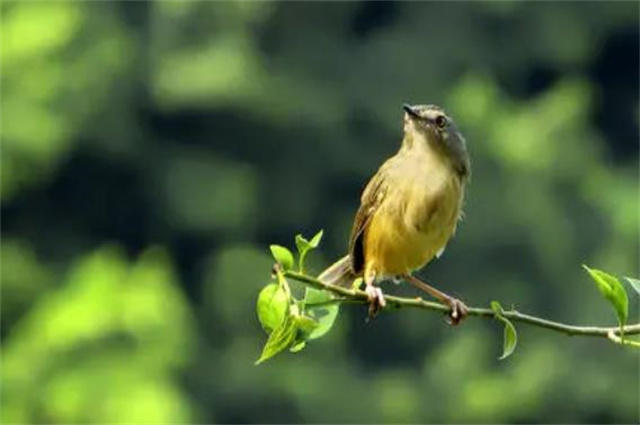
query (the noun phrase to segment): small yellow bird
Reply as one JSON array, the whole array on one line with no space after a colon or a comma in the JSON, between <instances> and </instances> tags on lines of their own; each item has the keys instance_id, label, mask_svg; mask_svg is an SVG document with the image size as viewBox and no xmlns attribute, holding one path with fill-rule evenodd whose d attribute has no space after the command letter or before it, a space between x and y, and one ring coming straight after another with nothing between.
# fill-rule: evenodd
<instances>
[{"instance_id":1,"label":"small yellow bird","mask_svg":"<svg viewBox=\"0 0 640 425\"><path fill-rule=\"evenodd\" d=\"M318 278L324 282L348 287L358 277L363 277L370 303L370 315L374 316L386 303L381 290L374 283L384 279L403 279L423 290L449 306L451 323L456 325L467 315L467 307L461 301L446 294L412 276L412 272L423 267L435 257L442 253L449 239L454 233L461 213L466 183L470 176L470 162L464 139L453 121L440 107L433 105L408 105L404 104L404 137L399 151L385 162L367 184L361 197L361 203L355 218L350 238L348 254L326 269Z\"/></svg>"}]
</instances>

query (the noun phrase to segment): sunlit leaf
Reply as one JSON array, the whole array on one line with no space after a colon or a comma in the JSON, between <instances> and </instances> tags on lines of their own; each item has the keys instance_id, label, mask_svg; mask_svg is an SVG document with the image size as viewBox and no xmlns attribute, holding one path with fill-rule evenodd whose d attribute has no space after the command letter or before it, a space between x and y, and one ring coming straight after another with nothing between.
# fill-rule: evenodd
<instances>
[{"instance_id":1,"label":"sunlit leaf","mask_svg":"<svg viewBox=\"0 0 640 425\"><path fill-rule=\"evenodd\" d=\"M318 325L308 336L308 340L320 338L325 335L331 328L335 322L339 311L339 304L324 305L317 307L312 307L313 304L324 303L333 299L332 295L328 292L311 288L306 288L305 296L304 300L306 308L306 313L314 319Z\"/></svg>"},{"instance_id":2,"label":"sunlit leaf","mask_svg":"<svg viewBox=\"0 0 640 425\"><path fill-rule=\"evenodd\" d=\"M585 265L582 266L589 274L592 278L600 292L612 305L616 312L620 326L624 326L628 317L628 296L623 286L617 278L607 273L597 269L592 269Z\"/></svg>"},{"instance_id":3,"label":"sunlit leaf","mask_svg":"<svg viewBox=\"0 0 640 425\"><path fill-rule=\"evenodd\" d=\"M286 291L279 285L275 283L271 283L263 288L259 294L256 308L258 317L261 324L266 331L270 332L278 327L283 321L288 311L289 301Z\"/></svg>"},{"instance_id":4,"label":"sunlit leaf","mask_svg":"<svg viewBox=\"0 0 640 425\"><path fill-rule=\"evenodd\" d=\"M37 4L39 3L17 4L7 15L7 19L3 21L3 55L5 60L18 61L32 56L45 54L63 46L70 41L82 24L81 8L74 4L61 2Z\"/></svg>"},{"instance_id":5,"label":"sunlit leaf","mask_svg":"<svg viewBox=\"0 0 640 425\"><path fill-rule=\"evenodd\" d=\"M38 423L37 413L32 417L33 404L24 392L38 396L40 412L48 412L48 422L63 423L80 422L89 415L99 423L142 423L148 418L154 423L189 423L194 421L189 412L188 395L164 376L167 371L182 368L189 362L197 345L193 311L180 287L175 269L165 250L155 247L145 250L135 262L129 261L126 254L116 246L104 246L75 260L66 274L62 275L58 286L47 289L46 294L22 316L20 326L3 342L2 361L3 403L0 414L3 423ZM96 406L103 402L119 406L124 409L88 411L89 406ZM69 363L69 353L73 353L73 361ZM118 344L125 340L130 343Z\"/></svg>"},{"instance_id":6,"label":"sunlit leaf","mask_svg":"<svg viewBox=\"0 0 640 425\"><path fill-rule=\"evenodd\" d=\"M640 295L640 280L634 278L628 277L624 277L627 281L633 288L636 292L636 293Z\"/></svg>"},{"instance_id":7,"label":"sunlit leaf","mask_svg":"<svg viewBox=\"0 0 640 425\"><path fill-rule=\"evenodd\" d=\"M278 245L271 245L270 248L272 254L274 258L280 265L284 270L289 270L293 267L294 261L293 254L286 248L282 246Z\"/></svg>"},{"instance_id":8,"label":"sunlit leaf","mask_svg":"<svg viewBox=\"0 0 640 425\"><path fill-rule=\"evenodd\" d=\"M290 314L270 335L264 347L260 357L255 363L257 365L274 356L288 347L294 342L297 330L296 323L293 317Z\"/></svg>"}]
</instances>

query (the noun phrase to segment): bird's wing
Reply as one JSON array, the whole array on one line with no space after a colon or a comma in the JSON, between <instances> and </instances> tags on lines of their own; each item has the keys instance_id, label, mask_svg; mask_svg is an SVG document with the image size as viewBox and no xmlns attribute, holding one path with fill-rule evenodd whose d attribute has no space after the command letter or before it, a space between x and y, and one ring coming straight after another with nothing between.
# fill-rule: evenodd
<instances>
[{"instance_id":1,"label":"bird's wing","mask_svg":"<svg viewBox=\"0 0 640 425\"><path fill-rule=\"evenodd\" d=\"M363 192L361 199L361 203L354 220L349 243L349 251L351 259L351 267L353 272L357 274L361 272L364 266L364 233L371 219L384 199L386 190L386 169L389 163L385 163L371 179L368 183Z\"/></svg>"}]
</instances>

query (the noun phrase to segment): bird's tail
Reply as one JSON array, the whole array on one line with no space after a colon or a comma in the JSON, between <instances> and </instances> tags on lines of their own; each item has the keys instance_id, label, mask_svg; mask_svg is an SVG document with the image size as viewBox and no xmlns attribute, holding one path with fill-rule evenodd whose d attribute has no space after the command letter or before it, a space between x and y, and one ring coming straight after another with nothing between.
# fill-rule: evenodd
<instances>
[{"instance_id":1,"label":"bird's tail","mask_svg":"<svg viewBox=\"0 0 640 425\"><path fill-rule=\"evenodd\" d=\"M334 263L322 272L318 277L319 280L325 283L345 287L350 287L357 276L352 270L350 256L346 255Z\"/></svg>"}]
</instances>

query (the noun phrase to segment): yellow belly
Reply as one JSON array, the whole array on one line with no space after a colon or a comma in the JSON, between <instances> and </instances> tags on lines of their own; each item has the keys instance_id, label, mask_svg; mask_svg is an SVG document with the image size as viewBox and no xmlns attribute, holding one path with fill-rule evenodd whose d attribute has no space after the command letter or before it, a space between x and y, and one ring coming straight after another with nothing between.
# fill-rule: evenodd
<instances>
[{"instance_id":1,"label":"yellow belly","mask_svg":"<svg viewBox=\"0 0 640 425\"><path fill-rule=\"evenodd\" d=\"M460 211L462 199L462 185L456 176L451 175L434 187L428 187L410 182L398 186L396 191L390 194L374 215L365 233L364 247L365 265L365 275L374 275L379 278L405 274L425 266L445 245L455 230Z\"/></svg>"}]
</instances>

